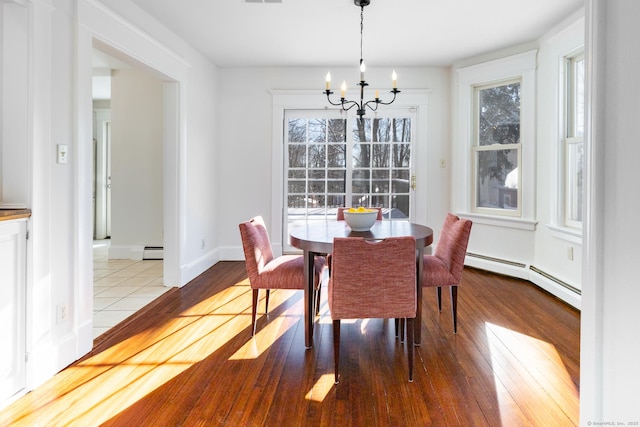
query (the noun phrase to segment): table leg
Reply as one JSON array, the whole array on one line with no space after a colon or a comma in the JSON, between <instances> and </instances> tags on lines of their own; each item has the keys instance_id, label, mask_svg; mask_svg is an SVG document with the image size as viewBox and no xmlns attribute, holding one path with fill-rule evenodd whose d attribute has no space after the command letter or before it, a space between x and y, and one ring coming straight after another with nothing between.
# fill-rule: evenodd
<instances>
[{"instance_id":1,"label":"table leg","mask_svg":"<svg viewBox=\"0 0 640 427\"><path fill-rule=\"evenodd\" d=\"M306 282L304 289L304 312L305 334L305 344L306 348L312 348L313 335L314 297L313 287L314 277L314 254L306 250L304 252L304 274Z\"/></svg>"},{"instance_id":2,"label":"table leg","mask_svg":"<svg viewBox=\"0 0 640 427\"><path fill-rule=\"evenodd\" d=\"M414 343L417 347L421 342L421 328L422 324L421 320L422 314L422 290L423 262L424 248L419 248L417 258L416 260L417 264L417 276L416 280L417 292L416 317L414 323Z\"/></svg>"}]
</instances>

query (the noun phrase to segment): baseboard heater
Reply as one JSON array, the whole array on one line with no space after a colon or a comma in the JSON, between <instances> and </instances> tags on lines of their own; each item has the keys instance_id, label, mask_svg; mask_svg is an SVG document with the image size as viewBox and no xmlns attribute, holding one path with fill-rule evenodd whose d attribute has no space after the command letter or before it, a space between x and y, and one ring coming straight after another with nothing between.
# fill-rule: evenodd
<instances>
[{"instance_id":1,"label":"baseboard heater","mask_svg":"<svg viewBox=\"0 0 640 427\"><path fill-rule=\"evenodd\" d=\"M577 295L581 295L581 290L576 288L565 282L533 266L529 266L530 270L563 287L568 290L577 294Z\"/></svg>"},{"instance_id":2,"label":"baseboard heater","mask_svg":"<svg viewBox=\"0 0 640 427\"><path fill-rule=\"evenodd\" d=\"M146 246L144 247L143 256L142 260L163 260L163 247L151 246Z\"/></svg>"},{"instance_id":3,"label":"baseboard heater","mask_svg":"<svg viewBox=\"0 0 640 427\"><path fill-rule=\"evenodd\" d=\"M478 258L483 260L490 261L498 263L505 264L516 267L521 268L526 268L526 265L521 263L506 260L498 258L481 255L468 252L467 251L466 256L471 257Z\"/></svg>"},{"instance_id":4,"label":"baseboard heater","mask_svg":"<svg viewBox=\"0 0 640 427\"><path fill-rule=\"evenodd\" d=\"M529 266L528 269L533 272L558 285L576 294L577 295L581 295L581 290L576 288L565 282L541 270L534 266ZM519 268L519 269L527 270L527 265L522 263L511 261L493 257L476 254L467 252L466 256L480 259Z\"/></svg>"}]
</instances>

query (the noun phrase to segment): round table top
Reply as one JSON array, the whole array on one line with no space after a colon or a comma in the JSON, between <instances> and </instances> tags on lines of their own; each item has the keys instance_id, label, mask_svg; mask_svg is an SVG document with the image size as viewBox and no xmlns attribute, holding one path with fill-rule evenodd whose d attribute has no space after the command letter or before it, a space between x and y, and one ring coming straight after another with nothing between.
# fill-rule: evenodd
<instances>
[{"instance_id":1,"label":"round table top","mask_svg":"<svg viewBox=\"0 0 640 427\"><path fill-rule=\"evenodd\" d=\"M297 248L316 253L332 253L333 239L337 237L362 237L366 239L382 239L390 237L413 236L416 240L416 248L421 249L430 245L433 241L433 230L429 227L405 221L376 221L370 230L365 232L358 232L352 231L345 221L328 220L319 222L312 222L291 229L289 237L291 245Z\"/></svg>"}]
</instances>

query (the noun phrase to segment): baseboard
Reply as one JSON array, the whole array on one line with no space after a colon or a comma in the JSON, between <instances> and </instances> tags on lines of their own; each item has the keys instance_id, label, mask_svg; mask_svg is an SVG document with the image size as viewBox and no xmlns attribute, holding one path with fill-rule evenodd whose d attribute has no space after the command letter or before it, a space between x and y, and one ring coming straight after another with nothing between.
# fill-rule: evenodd
<instances>
[{"instance_id":1,"label":"baseboard","mask_svg":"<svg viewBox=\"0 0 640 427\"><path fill-rule=\"evenodd\" d=\"M129 259L139 261L143 259L144 251L144 246L126 245L115 245L111 244L109 248L108 257L110 259Z\"/></svg>"},{"instance_id":2,"label":"baseboard","mask_svg":"<svg viewBox=\"0 0 640 427\"><path fill-rule=\"evenodd\" d=\"M183 286L198 276L221 260L219 253L219 250L212 250L194 261L181 267L180 277L180 286Z\"/></svg>"},{"instance_id":3,"label":"baseboard","mask_svg":"<svg viewBox=\"0 0 640 427\"><path fill-rule=\"evenodd\" d=\"M243 248L241 247L226 247L220 249L219 253L220 257L220 260L231 261L243 261L245 260Z\"/></svg>"}]
</instances>

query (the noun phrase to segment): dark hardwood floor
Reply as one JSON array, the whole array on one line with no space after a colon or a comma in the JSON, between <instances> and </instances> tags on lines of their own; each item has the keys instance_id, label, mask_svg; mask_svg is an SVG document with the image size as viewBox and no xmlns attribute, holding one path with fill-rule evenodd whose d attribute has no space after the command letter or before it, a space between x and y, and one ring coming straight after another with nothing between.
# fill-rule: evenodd
<instances>
[{"instance_id":1,"label":"dark hardwood floor","mask_svg":"<svg viewBox=\"0 0 640 427\"><path fill-rule=\"evenodd\" d=\"M181 289L174 289L97 340L94 351L0 412L0 425L93 426L221 426L541 426L550 427L579 425L579 312L529 283L473 269L465 269L458 297L458 335L453 334L448 291L443 293L443 313L437 312L435 290L424 290L422 345L416 348L414 383L407 382L406 348L395 338L393 321L377 319L342 322L341 383L334 385L331 323L324 295L315 331L313 350L304 348L303 303L301 291L272 291L269 316L260 316L256 337L250 337L251 294L243 262L221 262Z\"/></svg>"}]
</instances>

